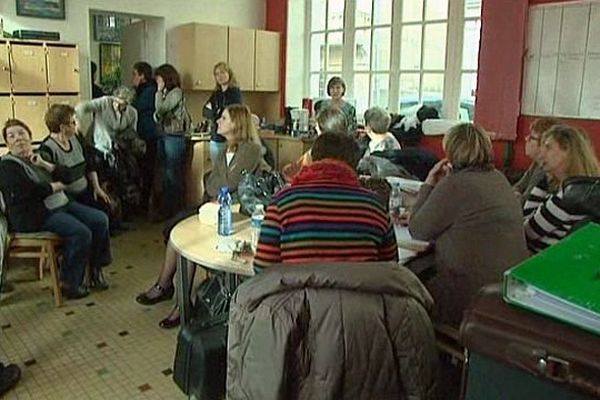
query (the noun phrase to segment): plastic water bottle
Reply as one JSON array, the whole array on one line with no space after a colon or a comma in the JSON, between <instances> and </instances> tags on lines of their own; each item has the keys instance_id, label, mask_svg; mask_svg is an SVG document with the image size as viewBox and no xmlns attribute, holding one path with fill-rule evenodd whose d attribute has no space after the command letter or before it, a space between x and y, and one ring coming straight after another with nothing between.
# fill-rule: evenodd
<instances>
[{"instance_id":1,"label":"plastic water bottle","mask_svg":"<svg viewBox=\"0 0 600 400\"><path fill-rule=\"evenodd\" d=\"M220 187L218 198L219 205L218 218L218 235L223 236L228 236L232 234L232 213L231 206L232 200L227 186Z\"/></svg>"},{"instance_id":2,"label":"plastic water bottle","mask_svg":"<svg viewBox=\"0 0 600 400\"><path fill-rule=\"evenodd\" d=\"M264 204L256 204L255 209L251 216L251 242L253 250L256 251L259 238L260 234L261 226L263 222L265 217L264 210Z\"/></svg>"},{"instance_id":3,"label":"plastic water bottle","mask_svg":"<svg viewBox=\"0 0 600 400\"><path fill-rule=\"evenodd\" d=\"M402 197L400 187L396 184L392 184L392 186L389 198L389 211L390 215L398 217L400 216L402 207Z\"/></svg>"}]
</instances>

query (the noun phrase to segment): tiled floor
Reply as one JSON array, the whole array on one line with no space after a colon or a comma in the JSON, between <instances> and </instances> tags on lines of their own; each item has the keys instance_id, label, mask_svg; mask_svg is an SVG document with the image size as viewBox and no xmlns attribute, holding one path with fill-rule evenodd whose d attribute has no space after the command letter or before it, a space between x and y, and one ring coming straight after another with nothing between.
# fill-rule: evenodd
<instances>
[{"instance_id":1,"label":"tiled floor","mask_svg":"<svg viewBox=\"0 0 600 400\"><path fill-rule=\"evenodd\" d=\"M23 369L23 378L17 387L6 395L6 399L180 399L186 398L172 380L172 370L177 330L167 331L158 328L158 322L169 310L171 303L165 302L148 308L135 303L136 294L146 289L156 278L164 253L160 224L139 224L136 230L125 233L113 239L114 263L104 271L112 287L106 292L97 292L82 300L67 300L61 308L54 307L50 289L49 272L42 282L35 279L38 270L34 264L20 265L18 260L11 260L7 279L15 284L15 292L2 295L0 302L0 360L18 363Z\"/></svg>"}]
</instances>

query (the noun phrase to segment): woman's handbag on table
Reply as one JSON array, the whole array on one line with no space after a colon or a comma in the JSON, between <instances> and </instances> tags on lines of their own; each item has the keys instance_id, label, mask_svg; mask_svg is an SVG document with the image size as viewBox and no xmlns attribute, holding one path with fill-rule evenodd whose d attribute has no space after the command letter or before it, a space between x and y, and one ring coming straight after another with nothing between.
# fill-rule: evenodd
<instances>
[{"instance_id":1,"label":"woman's handbag on table","mask_svg":"<svg viewBox=\"0 0 600 400\"><path fill-rule=\"evenodd\" d=\"M280 173L276 171L265 171L263 170L253 174L246 171L242 171L242 177L238 186L237 192L239 197L240 207L240 213L251 216L257 204L263 204L265 208L269 205L274 194L285 186L285 181Z\"/></svg>"}]
</instances>

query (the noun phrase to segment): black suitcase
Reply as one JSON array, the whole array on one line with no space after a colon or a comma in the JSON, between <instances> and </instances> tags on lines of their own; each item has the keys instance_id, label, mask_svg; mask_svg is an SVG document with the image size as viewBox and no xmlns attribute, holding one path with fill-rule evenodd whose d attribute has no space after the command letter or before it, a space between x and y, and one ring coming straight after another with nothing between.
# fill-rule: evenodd
<instances>
[{"instance_id":1,"label":"black suitcase","mask_svg":"<svg viewBox=\"0 0 600 400\"><path fill-rule=\"evenodd\" d=\"M551 400L555 399L568 400L584 400L600 398L600 337L577 328L508 304L503 301L499 285L484 287L466 312L461 325L461 340L468 351L468 357L466 387L466 399L505 400Z\"/></svg>"},{"instance_id":2,"label":"black suitcase","mask_svg":"<svg viewBox=\"0 0 600 400\"><path fill-rule=\"evenodd\" d=\"M225 389L227 366L227 345L228 315L224 314L207 323L193 323L181 329L178 336L177 348L175 357L173 379L182 391L187 395L202 399L223 399L225 395Z\"/></svg>"}]
</instances>

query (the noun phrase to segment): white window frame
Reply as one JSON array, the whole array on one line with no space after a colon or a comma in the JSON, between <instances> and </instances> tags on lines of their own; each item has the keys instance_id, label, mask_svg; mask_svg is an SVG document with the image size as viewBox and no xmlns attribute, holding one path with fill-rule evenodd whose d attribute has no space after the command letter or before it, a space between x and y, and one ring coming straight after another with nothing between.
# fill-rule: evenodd
<instances>
[{"instance_id":1,"label":"white window frame","mask_svg":"<svg viewBox=\"0 0 600 400\"><path fill-rule=\"evenodd\" d=\"M446 47L446 57L444 70L443 107L443 117L451 119L458 119L459 113L462 73L477 73L477 70L463 70L462 65L462 59L465 22L481 19L481 16L465 18L465 0L448 0L448 19L414 21L414 25L422 25L423 33L421 39L421 57L424 57L425 26L432 23L447 22ZM399 100L400 58L402 26L413 24L412 22L401 24L403 3L410 0L393 0L392 8L390 68L389 74L388 103L387 109L391 112L398 112ZM354 99L354 55L355 31L364 27L355 27L355 16L356 0L345 0L342 67L341 75L347 86L346 96ZM307 0L305 31L307 35L305 46L307 56L305 60L305 69L308 73L304 86L304 93L310 93L310 78L312 74L310 70L310 42L312 34L316 32L311 32L311 22L312 0ZM419 69L421 84L423 78L423 74L431 72L438 73L442 70L427 70ZM357 73L368 73L370 82L373 74L383 71L357 71ZM372 23L370 28L372 36L374 28L390 26L386 24L376 25ZM369 90L369 103L372 107L371 101L371 90ZM427 0L424 0L423 12L425 12ZM420 97L422 94L422 85L420 85ZM322 31L326 33L331 31Z\"/></svg>"}]
</instances>

